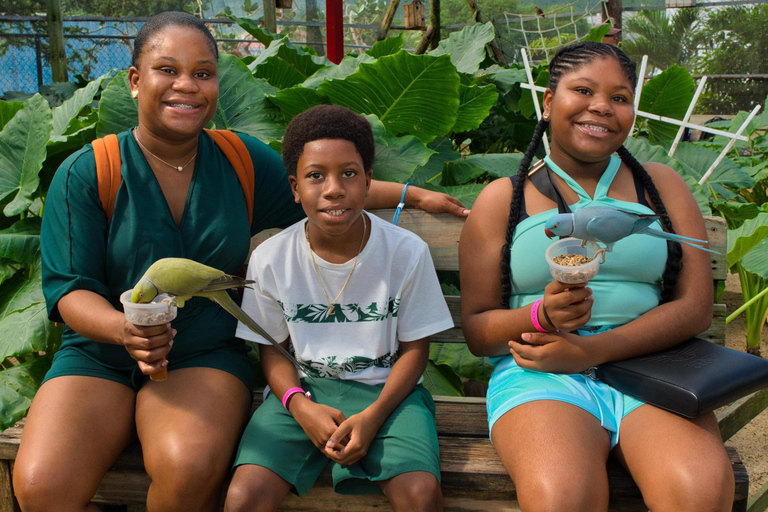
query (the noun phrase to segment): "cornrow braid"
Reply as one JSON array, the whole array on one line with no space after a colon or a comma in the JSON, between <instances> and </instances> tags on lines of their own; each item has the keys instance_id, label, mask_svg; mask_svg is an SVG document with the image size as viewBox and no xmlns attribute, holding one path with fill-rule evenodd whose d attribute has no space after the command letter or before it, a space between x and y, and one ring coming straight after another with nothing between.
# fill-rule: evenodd
<instances>
[{"instance_id":1,"label":"cornrow braid","mask_svg":"<svg viewBox=\"0 0 768 512\"><path fill-rule=\"evenodd\" d=\"M517 175L512 197L505 241L502 250L501 274L502 280L502 306L508 308L512 290L511 282L510 257L510 250L516 226L518 222L520 210L520 205L522 200L524 183L527 177L532 160L538 149L549 122L541 119L535 129L531 140L521 161Z\"/></svg>"},{"instance_id":2,"label":"cornrow braid","mask_svg":"<svg viewBox=\"0 0 768 512\"><path fill-rule=\"evenodd\" d=\"M588 41L573 44L560 49L551 60L549 67L549 80L548 87L554 92L563 75L573 71L597 58L614 58L619 64L634 88L637 84L636 65L627 55L616 47L611 45Z\"/></svg>"},{"instance_id":3,"label":"cornrow braid","mask_svg":"<svg viewBox=\"0 0 768 512\"><path fill-rule=\"evenodd\" d=\"M630 169L635 177L640 179L652 202L659 216L666 231L670 233L675 233L669 216L656 187L651 177L640 163L625 147L621 146L617 151L621 159ZM663 275L661 302L665 303L671 300L682 268L682 249L679 242L667 241L669 255Z\"/></svg>"}]
</instances>

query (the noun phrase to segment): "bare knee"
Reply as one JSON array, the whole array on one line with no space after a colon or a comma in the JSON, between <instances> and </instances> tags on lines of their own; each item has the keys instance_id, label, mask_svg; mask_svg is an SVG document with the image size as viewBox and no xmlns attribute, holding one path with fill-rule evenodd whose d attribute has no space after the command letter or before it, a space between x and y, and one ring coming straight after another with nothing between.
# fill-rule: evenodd
<instances>
[{"instance_id":1,"label":"bare knee","mask_svg":"<svg viewBox=\"0 0 768 512\"><path fill-rule=\"evenodd\" d=\"M244 465L237 468L228 489L224 508L225 512L269 512L276 511L289 491L291 486L275 474L266 469L249 465Z\"/></svg>"},{"instance_id":2,"label":"bare knee","mask_svg":"<svg viewBox=\"0 0 768 512\"><path fill-rule=\"evenodd\" d=\"M36 467L29 468L22 464L16 464L13 473L13 489L20 506L24 512L48 512L52 510L63 511L86 511L92 496L81 495L76 488L73 488L73 482Z\"/></svg>"},{"instance_id":3,"label":"bare knee","mask_svg":"<svg viewBox=\"0 0 768 512\"><path fill-rule=\"evenodd\" d=\"M405 511L442 511L442 492L437 478L430 473L420 471L405 473L397 476L391 481L392 485L387 488L385 493L393 508L396 512Z\"/></svg>"},{"instance_id":4,"label":"bare knee","mask_svg":"<svg viewBox=\"0 0 768 512\"><path fill-rule=\"evenodd\" d=\"M673 511L678 512L713 512L728 511L732 509L735 486L733 470L726 456L723 461L691 464L671 469L663 480L664 488L643 491L646 504L653 512Z\"/></svg>"},{"instance_id":5,"label":"bare knee","mask_svg":"<svg viewBox=\"0 0 768 512\"><path fill-rule=\"evenodd\" d=\"M594 479L586 478L582 475L564 475L556 472L546 474L528 475L519 482L515 481L518 500L522 509L531 512L557 512L567 510L572 512L583 511L593 511L608 510L608 494L607 477L599 477Z\"/></svg>"},{"instance_id":6,"label":"bare knee","mask_svg":"<svg viewBox=\"0 0 768 512\"><path fill-rule=\"evenodd\" d=\"M202 504L220 500L221 489L227 473L227 462L222 455L203 449L198 450L188 447L188 449L170 451L159 457L151 457L151 462L145 457L145 465L148 473L152 480L151 494L189 503L191 508L184 510L196 510L197 505L191 504Z\"/></svg>"}]
</instances>

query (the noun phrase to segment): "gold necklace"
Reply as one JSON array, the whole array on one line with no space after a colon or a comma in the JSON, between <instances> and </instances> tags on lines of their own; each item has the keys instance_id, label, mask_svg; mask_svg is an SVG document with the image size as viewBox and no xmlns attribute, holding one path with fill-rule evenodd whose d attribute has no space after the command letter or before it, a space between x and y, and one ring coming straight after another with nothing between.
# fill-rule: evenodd
<instances>
[{"instance_id":1,"label":"gold necklace","mask_svg":"<svg viewBox=\"0 0 768 512\"><path fill-rule=\"evenodd\" d=\"M138 144L148 153L157 160L166 165L178 171L178 172L182 172L196 157L198 153L197 150L189 161L182 166L178 166L171 164L160 158L149 150L139 139L139 129L137 125L134 134L134 136Z\"/></svg>"},{"instance_id":2,"label":"gold necklace","mask_svg":"<svg viewBox=\"0 0 768 512\"><path fill-rule=\"evenodd\" d=\"M328 310L328 316L333 316L335 313L335 303L338 301L349 282L355 269L365 241L366 233L366 227L365 214L360 214L363 222L363 233L360 245L351 270L347 277L345 282L340 291L332 301L327 292L317 264L314 255L309 236L308 228L309 220L305 226L305 236L309 248L311 259L323 293L326 299L329 303Z\"/></svg>"}]
</instances>

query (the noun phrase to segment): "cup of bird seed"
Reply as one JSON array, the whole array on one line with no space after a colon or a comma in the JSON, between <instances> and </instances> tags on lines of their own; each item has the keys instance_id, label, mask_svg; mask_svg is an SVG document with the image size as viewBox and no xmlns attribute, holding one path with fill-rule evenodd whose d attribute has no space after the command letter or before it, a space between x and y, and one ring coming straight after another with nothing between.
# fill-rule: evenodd
<instances>
[{"instance_id":1,"label":"cup of bird seed","mask_svg":"<svg viewBox=\"0 0 768 512\"><path fill-rule=\"evenodd\" d=\"M120 300L123 305L125 315L127 320L135 325L148 326L158 325L166 323L176 318L177 314L177 309L176 305L169 302L162 302L166 299L170 297L166 294L157 295L150 303L131 303L131 296L132 290L128 290L120 295Z\"/></svg>"},{"instance_id":2,"label":"cup of bird seed","mask_svg":"<svg viewBox=\"0 0 768 512\"><path fill-rule=\"evenodd\" d=\"M550 267L550 272L554 279L563 283L570 284L582 283L590 280L598 273L600 258L595 256L596 252L600 247L589 241L582 248L582 240L574 238L564 238L551 244L546 251L545 255Z\"/></svg>"}]
</instances>

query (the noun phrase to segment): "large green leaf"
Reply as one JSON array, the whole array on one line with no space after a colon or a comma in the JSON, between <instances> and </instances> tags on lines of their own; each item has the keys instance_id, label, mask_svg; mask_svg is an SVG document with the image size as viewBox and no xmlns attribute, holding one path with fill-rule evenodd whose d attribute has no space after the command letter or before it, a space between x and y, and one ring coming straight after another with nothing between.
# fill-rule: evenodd
<instances>
[{"instance_id":1,"label":"large green leaf","mask_svg":"<svg viewBox=\"0 0 768 512\"><path fill-rule=\"evenodd\" d=\"M474 356L468 349L466 344L452 343L431 343L429 358L437 364L444 364L449 366L461 377L482 382L488 382L493 368L487 358Z\"/></svg>"},{"instance_id":2,"label":"large green leaf","mask_svg":"<svg viewBox=\"0 0 768 512\"><path fill-rule=\"evenodd\" d=\"M20 263L33 264L37 259L40 246L40 231L41 221L39 217L30 217L20 220L7 229L0 231L0 258L7 259Z\"/></svg>"},{"instance_id":3,"label":"large green leaf","mask_svg":"<svg viewBox=\"0 0 768 512\"><path fill-rule=\"evenodd\" d=\"M120 133L138 124L138 112L136 99L132 98L127 78L127 71L124 70L117 74L109 83L102 93L101 99L99 103L99 120L97 124L97 136L101 137L113 133Z\"/></svg>"},{"instance_id":4,"label":"large green leaf","mask_svg":"<svg viewBox=\"0 0 768 512\"><path fill-rule=\"evenodd\" d=\"M278 90L270 100L273 103L279 108L286 122L288 122L297 115L316 105L327 103L327 99L321 94L314 89L306 88L302 86L296 86L286 89Z\"/></svg>"},{"instance_id":5,"label":"large green leaf","mask_svg":"<svg viewBox=\"0 0 768 512\"><path fill-rule=\"evenodd\" d=\"M19 420L25 416L33 398L40 386L44 377L51 365L52 358L49 354L44 356L36 357L19 365L0 371L0 431L4 430L13 425Z\"/></svg>"},{"instance_id":6,"label":"large green leaf","mask_svg":"<svg viewBox=\"0 0 768 512\"><path fill-rule=\"evenodd\" d=\"M437 56L447 54L451 56L451 60L460 73L476 74L486 56L486 45L494 40L495 34L492 22L488 22L484 24L476 24L465 27L460 31L451 33L447 39L440 41L438 47L428 53Z\"/></svg>"},{"instance_id":7,"label":"large green leaf","mask_svg":"<svg viewBox=\"0 0 768 512\"><path fill-rule=\"evenodd\" d=\"M688 71L683 66L672 66L646 83L642 90L639 106L639 110L646 112L676 119L682 119L686 113L693 96L693 81ZM674 125L660 121L648 121L649 138L652 142L673 140L679 128Z\"/></svg>"},{"instance_id":8,"label":"large green leaf","mask_svg":"<svg viewBox=\"0 0 768 512\"><path fill-rule=\"evenodd\" d=\"M85 106L90 106L98 93L104 80L109 75L104 75L90 82L83 88L76 90L73 96L65 101L59 106L52 109L53 119L53 132L51 138L53 140L66 140L66 135L79 131L83 128L82 123L79 122L78 117Z\"/></svg>"},{"instance_id":9,"label":"large green leaf","mask_svg":"<svg viewBox=\"0 0 768 512\"><path fill-rule=\"evenodd\" d=\"M496 178L513 176L517 174L523 154L519 153L503 153L499 154L474 154L462 159L449 162L445 165L441 185L444 186L461 185L486 173Z\"/></svg>"},{"instance_id":10,"label":"large green leaf","mask_svg":"<svg viewBox=\"0 0 768 512\"><path fill-rule=\"evenodd\" d=\"M676 150L674 158L684 165L685 172L699 181L705 173L718 157L719 153L703 146L686 142L681 142ZM719 183L735 189L748 188L754 186L754 179L732 160L726 157L721 161L705 183Z\"/></svg>"},{"instance_id":11,"label":"large green leaf","mask_svg":"<svg viewBox=\"0 0 768 512\"><path fill-rule=\"evenodd\" d=\"M414 185L421 186L430 181L436 181L440 178L443 171L445 163L459 159L461 156L459 152L454 149L452 140L447 138L438 138L427 145L435 152L424 166L417 168L411 176L410 180Z\"/></svg>"},{"instance_id":12,"label":"large green leaf","mask_svg":"<svg viewBox=\"0 0 768 512\"><path fill-rule=\"evenodd\" d=\"M3 210L6 216L12 217L26 210L31 204L39 183L39 172L46 157L46 144L52 131L53 123L49 104L41 94L36 94L24 102L24 107L0 130L0 199L16 194Z\"/></svg>"},{"instance_id":13,"label":"large green leaf","mask_svg":"<svg viewBox=\"0 0 768 512\"><path fill-rule=\"evenodd\" d=\"M20 101L0 101L0 130L14 117L16 113L24 107L24 102Z\"/></svg>"},{"instance_id":14,"label":"large green leaf","mask_svg":"<svg viewBox=\"0 0 768 512\"><path fill-rule=\"evenodd\" d=\"M376 59L380 58L384 56L396 54L398 52L403 48L403 37L401 32L396 36L387 38L376 42L371 49L368 50L364 53Z\"/></svg>"},{"instance_id":15,"label":"large green leaf","mask_svg":"<svg viewBox=\"0 0 768 512\"><path fill-rule=\"evenodd\" d=\"M260 27L256 20L229 15L226 16L236 23L247 32L266 47L268 47L274 39L286 37L283 34L275 34L265 28Z\"/></svg>"},{"instance_id":16,"label":"large green leaf","mask_svg":"<svg viewBox=\"0 0 768 512\"><path fill-rule=\"evenodd\" d=\"M753 274L759 275L763 279L768 280L768 236L762 240L750 251L742 258L740 263L744 269Z\"/></svg>"},{"instance_id":17,"label":"large green leaf","mask_svg":"<svg viewBox=\"0 0 768 512\"><path fill-rule=\"evenodd\" d=\"M266 99L261 86L261 81L254 78L241 60L232 55L221 55L219 62L219 97L217 109L212 120L216 128L236 131L248 134L266 142L272 139L281 138L284 131L282 117L277 108L273 107Z\"/></svg>"},{"instance_id":18,"label":"large green leaf","mask_svg":"<svg viewBox=\"0 0 768 512\"><path fill-rule=\"evenodd\" d=\"M326 81L317 89L328 96L333 104L343 105L359 113L376 115L392 134L412 134L424 142L429 142L448 133L455 123L459 104L459 76L447 55L437 57L426 55L412 55L403 50L394 55L385 56L370 64L362 63L358 71L343 80Z\"/></svg>"},{"instance_id":19,"label":"large green leaf","mask_svg":"<svg viewBox=\"0 0 768 512\"><path fill-rule=\"evenodd\" d=\"M728 266L730 267L743 258L768 236L768 213L762 212L755 217L744 222L740 227L728 231L727 240Z\"/></svg>"},{"instance_id":20,"label":"large green leaf","mask_svg":"<svg viewBox=\"0 0 768 512\"><path fill-rule=\"evenodd\" d=\"M365 53L357 55L349 55L343 58L339 65L328 66L321 69L305 80L301 85L306 88L316 89L326 80L342 79L358 71L359 67L361 63L371 63L377 59Z\"/></svg>"},{"instance_id":21,"label":"large green leaf","mask_svg":"<svg viewBox=\"0 0 768 512\"><path fill-rule=\"evenodd\" d=\"M498 66L493 66L486 70L486 76L489 81L495 85L499 93L499 102L500 106L510 112L516 112L520 111L519 102L522 94L530 95L529 91L521 88L519 83L528 81L524 69L510 68L502 68Z\"/></svg>"},{"instance_id":22,"label":"large green leaf","mask_svg":"<svg viewBox=\"0 0 768 512\"><path fill-rule=\"evenodd\" d=\"M373 175L377 180L392 181L404 183L408 180L416 168L425 164L434 152L415 137L411 136L396 137L388 132L380 120L373 115L365 115L372 127L376 147L375 160L373 166Z\"/></svg>"},{"instance_id":23,"label":"large green leaf","mask_svg":"<svg viewBox=\"0 0 768 512\"><path fill-rule=\"evenodd\" d=\"M273 40L270 44L248 67L255 77L264 79L274 86L280 89L291 87L300 84L324 66L315 62L311 56L293 45L287 38Z\"/></svg>"},{"instance_id":24,"label":"large green leaf","mask_svg":"<svg viewBox=\"0 0 768 512\"><path fill-rule=\"evenodd\" d=\"M427 390L433 395L438 396L464 396L463 387L461 380L453 371L450 366L442 364L436 364L432 361L428 361L427 366L423 374L424 379L422 383Z\"/></svg>"},{"instance_id":25,"label":"large green leaf","mask_svg":"<svg viewBox=\"0 0 768 512\"><path fill-rule=\"evenodd\" d=\"M521 95L518 104L521 114L529 119L534 117L536 113L532 92L530 89L521 89ZM534 82L536 86L547 87L549 82L549 71L541 69L535 76ZM543 101L543 93L537 92L540 108Z\"/></svg>"},{"instance_id":26,"label":"large green leaf","mask_svg":"<svg viewBox=\"0 0 768 512\"><path fill-rule=\"evenodd\" d=\"M491 84L484 87L459 85L460 102L457 114L457 120L451 131L458 133L477 129L483 121L489 114L492 107L496 104L498 97L495 85Z\"/></svg>"}]
</instances>

